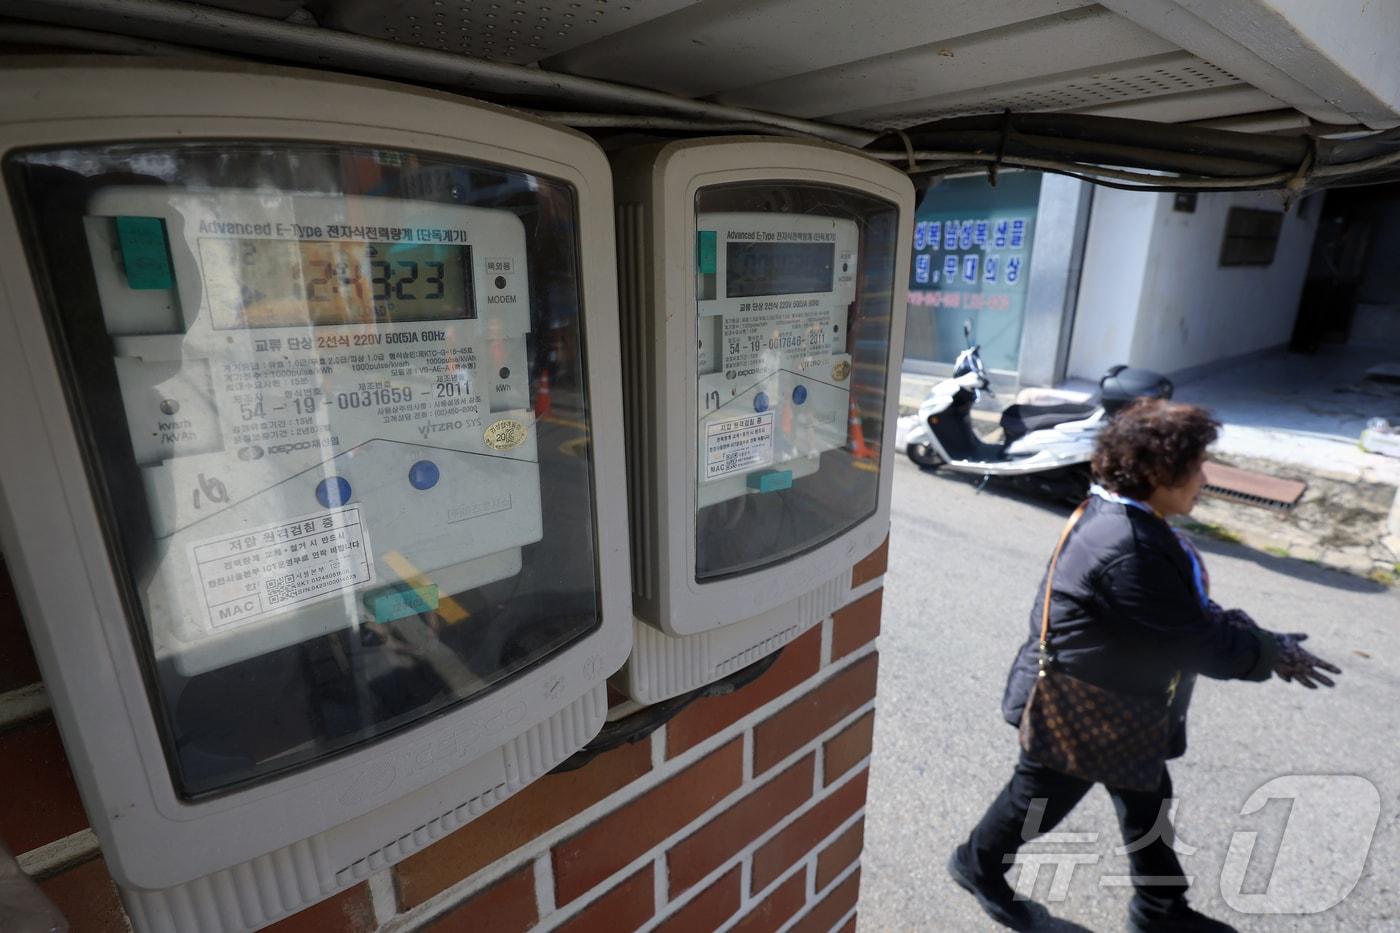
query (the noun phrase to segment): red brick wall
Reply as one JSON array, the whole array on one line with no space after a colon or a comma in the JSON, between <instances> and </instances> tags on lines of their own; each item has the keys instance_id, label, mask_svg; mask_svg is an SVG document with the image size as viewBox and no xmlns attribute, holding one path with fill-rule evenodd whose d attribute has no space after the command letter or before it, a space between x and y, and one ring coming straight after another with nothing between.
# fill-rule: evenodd
<instances>
[{"instance_id":1,"label":"red brick wall","mask_svg":"<svg viewBox=\"0 0 1400 933\"><path fill-rule=\"evenodd\" d=\"M878 661L874 643L879 628L886 545L853 568L853 602L785 648L771 669L739 692L696 702L646 740L604 754L577 771L547 776L468 825L393 867L270 928L277 931L374 931L391 923L393 930L554 931L623 933L637 929L683 933L726 927L738 933L775 931L787 924L797 933L854 930ZM128 930L120 900L88 826L54 725L36 688L37 674L9 584L0 566L0 788L0 836L79 932Z\"/></svg>"}]
</instances>

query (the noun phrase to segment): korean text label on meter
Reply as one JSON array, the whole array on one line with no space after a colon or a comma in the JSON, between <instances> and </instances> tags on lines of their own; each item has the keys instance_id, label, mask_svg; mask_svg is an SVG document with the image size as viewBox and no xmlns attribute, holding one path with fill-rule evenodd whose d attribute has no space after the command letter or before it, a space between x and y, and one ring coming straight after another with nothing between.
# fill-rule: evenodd
<instances>
[{"instance_id":1,"label":"korean text label on meter","mask_svg":"<svg viewBox=\"0 0 1400 933\"><path fill-rule=\"evenodd\" d=\"M527 338L530 327L524 226L508 211L392 199L236 191L201 193L176 189L108 188L95 194L85 222L135 455L146 491L159 559L145 590L155 650L190 672L217 667L329 631L359 617L382 622L396 612L436 607L439 594L458 593L519 572L522 546L541 538L539 471L529 401Z\"/></svg>"},{"instance_id":2,"label":"korean text label on meter","mask_svg":"<svg viewBox=\"0 0 1400 933\"><path fill-rule=\"evenodd\" d=\"M701 507L737 496L789 488L794 479L817 472L821 452L845 445L850 402L851 357L847 350L849 316L857 282L858 230L854 221L826 216L747 212L700 214L697 218L696 276L698 305L699 503Z\"/></svg>"}]
</instances>

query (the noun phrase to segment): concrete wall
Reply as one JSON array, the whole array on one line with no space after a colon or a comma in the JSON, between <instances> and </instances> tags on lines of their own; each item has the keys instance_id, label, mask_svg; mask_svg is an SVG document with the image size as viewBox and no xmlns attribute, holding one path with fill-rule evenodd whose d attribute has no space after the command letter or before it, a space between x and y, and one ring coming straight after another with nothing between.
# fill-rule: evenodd
<instances>
[{"instance_id":1,"label":"concrete wall","mask_svg":"<svg viewBox=\"0 0 1400 933\"><path fill-rule=\"evenodd\" d=\"M1147 267L1155 212L1159 209L1160 195L1101 188L1095 192L1087 237L1067 369L1067 378L1096 380L1112 365L1129 361Z\"/></svg>"},{"instance_id":2,"label":"concrete wall","mask_svg":"<svg viewBox=\"0 0 1400 933\"><path fill-rule=\"evenodd\" d=\"M1023 385L1053 386L1064 375L1070 338L1067 313L1074 307L1082 267L1087 225L1091 210L1093 185L1066 176L1047 174L1042 179L1036 219L1037 234L1032 260L1019 355L1019 382ZM1047 235L1040 231L1053 231L1055 235Z\"/></svg>"},{"instance_id":3,"label":"concrete wall","mask_svg":"<svg viewBox=\"0 0 1400 933\"><path fill-rule=\"evenodd\" d=\"M1285 216L1275 259L1270 266L1220 266L1218 261L1229 208L1237 206L1276 210L1281 206L1277 194L1262 192L1200 196L1194 214L1171 210L1171 195L1158 195L1150 253L1130 359L1132 364L1167 373L1193 368L1221 359L1283 345L1289 340L1296 317L1319 212L1314 205L1304 218L1295 210Z\"/></svg>"},{"instance_id":4,"label":"concrete wall","mask_svg":"<svg viewBox=\"0 0 1400 933\"><path fill-rule=\"evenodd\" d=\"M1097 379L1108 366L1121 362L1170 374L1285 344L1292 331L1319 213L1317 204L1302 215L1296 209L1285 216L1275 259L1270 266L1219 266L1219 257L1228 211L1235 206L1276 210L1281 206L1276 193L1227 193L1199 195L1194 213L1172 210L1173 195L1107 191L1096 199L1080 289L1069 374L1072 378Z\"/></svg>"}]
</instances>

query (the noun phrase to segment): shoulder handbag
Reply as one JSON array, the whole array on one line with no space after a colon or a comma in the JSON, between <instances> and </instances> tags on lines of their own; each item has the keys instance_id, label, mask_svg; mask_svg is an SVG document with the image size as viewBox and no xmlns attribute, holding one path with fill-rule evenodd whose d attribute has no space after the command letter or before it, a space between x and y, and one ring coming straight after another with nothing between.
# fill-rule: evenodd
<instances>
[{"instance_id":1,"label":"shoulder handbag","mask_svg":"<svg viewBox=\"0 0 1400 933\"><path fill-rule=\"evenodd\" d=\"M1058 668L1049 646L1049 626L1055 567L1067 539L1088 506L1086 501L1074 512L1060 536L1050 562L1044 593L1037 676L1019 723L1020 744L1029 757L1056 771L1116 788L1150 792L1160 787L1170 738L1169 710L1180 674L1164 696L1131 695L1109 690L1075 677Z\"/></svg>"}]
</instances>

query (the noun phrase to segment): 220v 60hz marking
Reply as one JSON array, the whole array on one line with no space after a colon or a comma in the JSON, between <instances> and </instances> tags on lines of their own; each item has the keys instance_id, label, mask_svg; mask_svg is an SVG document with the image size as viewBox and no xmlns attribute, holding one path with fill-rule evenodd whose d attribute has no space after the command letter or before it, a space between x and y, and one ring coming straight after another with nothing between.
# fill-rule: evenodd
<instances>
[{"instance_id":1,"label":"220v 60hz marking","mask_svg":"<svg viewBox=\"0 0 1400 933\"><path fill-rule=\"evenodd\" d=\"M446 336L445 331L432 331L317 335L316 340L316 348L325 349L371 346L390 344L403 344L444 340Z\"/></svg>"}]
</instances>

